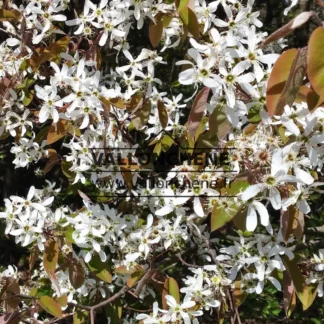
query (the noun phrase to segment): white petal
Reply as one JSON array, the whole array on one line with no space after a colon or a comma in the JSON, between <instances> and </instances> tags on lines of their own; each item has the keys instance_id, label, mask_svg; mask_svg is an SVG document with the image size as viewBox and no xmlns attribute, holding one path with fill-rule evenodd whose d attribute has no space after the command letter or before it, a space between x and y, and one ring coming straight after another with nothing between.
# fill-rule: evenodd
<instances>
[{"instance_id":1,"label":"white petal","mask_svg":"<svg viewBox=\"0 0 324 324\"><path fill-rule=\"evenodd\" d=\"M194 200L194 205L193 203L194 207L193 205L194 210L199 217L203 217L204 216L204 212L200 201L199 197L195 197Z\"/></svg>"},{"instance_id":2,"label":"white petal","mask_svg":"<svg viewBox=\"0 0 324 324\"><path fill-rule=\"evenodd\" d=\"M279 291L281 291L281 286L280 282L275 278L270 276L266 278L275 286L275 288Z\"/></svg>"},{"instance_id":3,"label":"white petal","mask_svg":"<svg viewBox=\"0 0 324 324\"><path fill-rule=\"evenodd\" d=\"M255 201L254 201L253 205L254 205L256 209L260 216L260 220L262 225L264 226L268 226L269 224L269 216L268 212L266 208L261 202Z\"/></svg>"},{"instance_id":4,"label":"white petal","mask_svg":"<svg viewBox=\"0 0 324 324\"><path fill-rule=\"evenodd\" d=\"M281 196L279 190L275 187L274 187L270 189L270 201L274 209L279 210L281 207Z\"/></svg>"},{"instance_id":5,"label":"white petal","mask_svg":"<svg viewBox=\"0 0 324 324\"><path fill-rule=\"evenodd\" d=\"M253 232L257 226L257 215L255 210L253 206L251 205L249 205L247 213L246 224L246 229L251 232Z\"/></svg>"},{"instance_id":6,"label":"white petal","mask_svg":"<svg viewBox=\"0 0 324 324\"><path fill-rule=\"evenodd\" d=\"M160 216L164 216L172 212L173 212L174 208L171 204L167 205L163 207L155 212L155 215Z\"/></svg>"},{"instance_id":7,"label":"white petal","mask_svg":"<svg viewBox=\"0 0 324 324\"><path fill-rule=\"evenodd\" d=\"M260 62L271 65L275 63L279 56L278 54L267 54L265 55L260 56L257 58Z\"/></svg>"},{"instance_id":8,"label":"white petal","mask_svg":"<svg viewBox=\"0 0 324 324\"><path fill-rule=\"evenodd\" d=\"M254 197L263 190L264 187L263 184L256 184L248 187L243 193L241 197L243 201L247 201L252 198Z\"/></svg>"},{"instance_id":9,"label":"white petal","mask_svg":"<svg viewBox=\"0 0 324 324\"><path fill-rule=\"evenodd\" d=\"M294 170L296 177L297 178L306 184L310 185L311 184L314 182L314 178L307 172L299 168L294 168Z\"/></svg>"}]
</instances>

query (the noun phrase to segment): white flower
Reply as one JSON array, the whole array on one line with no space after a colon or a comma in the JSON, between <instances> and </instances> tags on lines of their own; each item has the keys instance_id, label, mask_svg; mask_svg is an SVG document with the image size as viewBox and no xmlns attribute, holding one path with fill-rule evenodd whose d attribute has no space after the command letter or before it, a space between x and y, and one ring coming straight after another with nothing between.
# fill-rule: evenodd
<instances>
[{"instance_id":1,"label":"white flower","mask_svg":"<svg viewBox=\"0 0 324 324\"><path fill-rule=\"evenodd\" d=\"M246 229L249 231L253 232L257 226L258 221L257 220L257 212L259 215L261 224L265 227L269 225L269 216L268 212L266 208L261 202L254 200L250 203L247 203L248 208L247 212L246 225Z\"/></svg>"},{"instance_id":2,"label":"white flower","mask_svg":"<svg viewBox=\"0 0 324 324\"><path fill-rule=\"evenodd\" d=\"M251 199L260 193L268 189L269 193L269 198L273 208L277 210L281 208L281 196L279 191L277 188L282 184L288 182L298 182L302 181L294 176L288 175L283 168L282 161L282 149L277 149L273 154L272 158L271 173L270 175L264 175L262 183L252 185L246 189L243 193L241 197L243 201L247 201Z\"/></svg>"},{"instance_id":3,"label":"white flower","mask_svg":"<svg viewBox=\"0 0 324 324\"><path fill-rule=\"evenodd\" d=\"M189 298L185 298L183 303L182 304L178 304L174 297L170 295L166 295L165 297L167 304L169 308L168 312L161 319L167 322L169 321L174 322L181 319L183 320L185 324L191 324L191 320L189 315L197 316L201 316L203 314L202 311L190 311L189 309L196 305L196 303Z\"/></svg>"}]
</instances>

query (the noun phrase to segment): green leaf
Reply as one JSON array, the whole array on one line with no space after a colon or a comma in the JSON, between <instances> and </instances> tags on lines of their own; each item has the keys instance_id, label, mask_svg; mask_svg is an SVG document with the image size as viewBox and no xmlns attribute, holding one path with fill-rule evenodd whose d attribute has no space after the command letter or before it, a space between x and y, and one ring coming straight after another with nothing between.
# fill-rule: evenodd
<instances>
[{"instance_id":1,"label":"green leaf","mask_svg":"<svg viewBox=\"0 0 324 324\"><path fill-rule=\"evenodd\" d=\"M257 104L253 106L249 109L248 116L249 122L253 124L258 124L261 120L260 113L261 109L263 109L261 104Z\"/></svg>"},{"instance_id":2,"label":"green leaf","mask_svg":"<svg viewBox=\"0 0 324 324\"><path fill-rule=\"evenodd\" d=\"M172 20L174 18L171 16L167 15L163 15L162 20L164 29L165 28L167 28Z\"/></svg>"},{"instance_id":3,"label":"green leaf","mask_svg":"<svg viewBox=\"0 0 324 324\"><path fill-rule=\"evenodd\" d=\"M174 140L167 134L165 134L162 139L161 142L160 141L162 151L164 152L168 151L170 147L174 144Z\"/></svg>"},{"instance_id":4,"label":"green leaf","mask_svg":"<svg viewBox=\"0 0 324 324\"><path fill-rule=\"evenodd\" d=\"M36 136L35 141L40 144L44 141L42 140L46 140L48 132L49 132L50 128L50 126L46 126L44 127L38 132Z\"/></svg>"},{"instance_id":5,"label":"green leaf","mask_svg":"<svg viewBox=\"0 0 324 324\"><path fill-rule=\"evenodd\" d=\"M65 295L62 295L59 297L57 299L58 304L62 307L66 307L67 303L67 295L63 294Z\"/></svg>"},{"instance_id":6,"label":"green leaf","mask_svg":"<svg viewBox=\"0 0 324 324\"><path fill-rule=\"evenodd\" d=\"M241 209L242 208L242 204L236 202L231 198L224 197L224 198L215 199L215 201L211 216L211 231L214 231L220 228L232 220ZM223 196L235 196L239 193L243 191L249 186L248 182L241 180L237 180L231 183L229 188L221 188L220 191Z\"/></svg>"},{"instance_id":7,"label":"green leaf","mask_svg":"<svg viewBox=\"0 0 324 324\"><path fill-rule=\"evenodd\" d=\"M85 323L85 322L88 318L88 313L87 311L77 310L76 311L73 315L73 324L81 324Z\"/></svg>"},{"instance_id":8,"label":"green leaf","mask_svg":"<svg viewBox=\"0 0 324 324\"><path fill-rule=\"evenodd\" d=\"M27 89L37 81L33 78L26 78L23 83L16 87L16 89L25 89L23 90Z\"/></svg>"},{"instance_id":9,"label":"green leaf","mask_svg":"<svg viewBox=\"0 0 324 324\"><path fill-rule=\"evenodd\" d=\"M19 71L26 71L28 69L29 65L29 61L26 59L24 59L21 64L19 68Z\"/></svg>"},{"instance_id":10,"label":"green leaf","mask_svg":"<svg viewBox=\"0 0 324 324\"><path fill-rule=\"evenodd\" d=\"M34 90L29 91L27 88L25 91L24 89L24 97L23 101L22 101L25 106L28 106L31 102L33 99L34 94Z\"/></svg>"},{"instance_id":11,"label":"green leaf","mask_svg":"<svg viewBox=\"0 0 324 324\"><path fill-rule=\"evenodd\" d=\"M108 263L106 262L102 262L99 256L98 255L94 255L91 260L88 264L88 266L92 273L94 274L100 279L108 283L111 283L112 281L112 276L110 272L110 268Z\"/></svg>"},{"instance_id":12,"label":"green leaf","mask_svg":"<svg viewBox=\"0 0 324 324\"><path fill-rule=\"evenodd\" d=\"M165 297L166 295L170 295L174 297L178 304L179 302L180 304L180 294L179 287L176 280L174 278L170 277L168 278L167 278L164 284L162 295L162 301L163 309L167 310L168 308Z\"/></svg>"},{"instance_id":13,"label":"green leaf","mask_svg":"<svg viewBox=\"0 0 324 324\"><path fill-rule=\"evenodd\" d=\"M110 319L110 324L119 324L121 320L122 312L122 305L120 301L120 300L117 301L111 304L108 304L105 308L106 317Z\"/></svg>"},{"instance_id":14,"label":"green leaf","mask_svg":"<svg viewBox=\"0 0 324 324\"><path fill-rule=\"evenodd\" d=\"M305 305L303 305L303 310L305 310L309 308L313 303L317 295L318 284L309 284L308 287L308 293L307 304Z\"/></svg>"},{"instance_id":15,"label":"green leaf","mask_svg":"<svg viewBox=\"0 0 324 324\"><path fill-rule=\"evenodd\" d=\"M62 318L63 316L61 308L59 304L54 300L48 296L42 296L37 302L44 310L55 317Z\"/></svg>"},{"instance_id":16,"label":"green leaf","mask_svg":"<svg viewBox=\"0 0 324 324\"><path fill-rule=\"evenodd\" d=\"M188 7L189 3L190 0L177 0L175 1L176 7L178 12L180 12L184 9Z\"/></svg>"},{"instance_id":17,"label":"green leaf","mask_svg":"<svg viewBox=\"0 0 324 324\"><path fill-rule=\"evenodd\" d=\"M196 15L190 8L186 7L180 11L179 14L181 19L183 23L187 28L188 30L193 36L198 38L200 36L199 25Z\"/></svg>"},{"instance_id":18,"label":"green leaf","mask_svg":"<svg viewBox=\"0 0 324 324\"><path fill-rule=\"evenodd\" d=\"M154 148L153 153L157 155L158 156L159 156L162 150L162 146L161 142L160 142L156 143L156 144Z\"/></svg>"},{"instance_id":19,"label":"green leaf","mask_svg":"<svg viewBox=\"0 0 324 324\"><path fill-rule=\"evenodd\" d=\"M64 175L69 179L70 179L74 178L75 174L73 171L70 171L71 166L72 168L72 163L67 161L63 159L62 163L61 164L61 168Z\"/></svg>"},{"instance_id":20,"label":"green leaf","mask_svg":"<svg viewBox=\"0 0 324 324\"><path fill-rule=\"evenodd\" d=\"M308 75L311 85L316 92L320 96L324 96L324 27L318 27L312 34L309 41L308 48L307 71Z\"/></svg>"}]
</instances>

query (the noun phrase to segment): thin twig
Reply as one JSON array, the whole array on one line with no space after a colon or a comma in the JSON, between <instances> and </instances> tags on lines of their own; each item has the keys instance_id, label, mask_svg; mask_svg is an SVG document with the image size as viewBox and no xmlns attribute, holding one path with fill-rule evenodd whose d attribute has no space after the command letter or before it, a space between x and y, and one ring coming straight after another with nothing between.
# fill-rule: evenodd
<instances>
[{"instance_id":1,"label":"thin twig","mask_svg":"<svg viewBox=\"0 0 324 324\"><path fill-rule=\"evenodd\" d=\"M179 260L183 265L194 268L201 268L201 266L196 265L187 263L183 258L182 259L181 253L179 253L176 255Z\"/></svg>"}]
</instances>

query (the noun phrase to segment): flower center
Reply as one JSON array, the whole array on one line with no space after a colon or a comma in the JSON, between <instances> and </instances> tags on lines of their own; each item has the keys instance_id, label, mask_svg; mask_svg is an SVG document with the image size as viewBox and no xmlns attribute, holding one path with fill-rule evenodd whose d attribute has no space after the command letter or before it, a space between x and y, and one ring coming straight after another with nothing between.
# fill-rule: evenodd
<instances>
[{"instance_id":1,"label":"flower center","mask_svg":"<svg viewBox=\"0 0 324 324\"><path fill-rule=\"evenodd\" d=\"M235 79L235 76L230 74L226 76L226 81L229 83L233 83Z\"/></svg>"},{"instance_id":2,"label":"flower center","mask_svg":"<svg viewBox=\"0 0 324 324\"><path fill-rule=\"evenodd\" d=\"M267 176L265 179L265 181L266 185L270 187L274 187L276 185L276 181L277 182L275 177L271 176Z\"/></svg>"},{"instance_id":3,"label":"flower center","mask_svg":"<svg viewBox=\"0 0 324 324\"><path fill-rule=\"evenodd\" d=\"M202 69L200 70L200 74L203 78L204 77L208 76L209 72L208 74L208 70L204 69Z\"/></svg>"},{"instance_id":4,"label":"flower center","mask_svg":"<svg viewBox=\"0 0 324 324\"><path fill-rule=\"evenodd\" d=\"M254 53L250 53L248 56L248 58L252 61L256 60L256 55Z\"/></svg>"}]
</instances>

